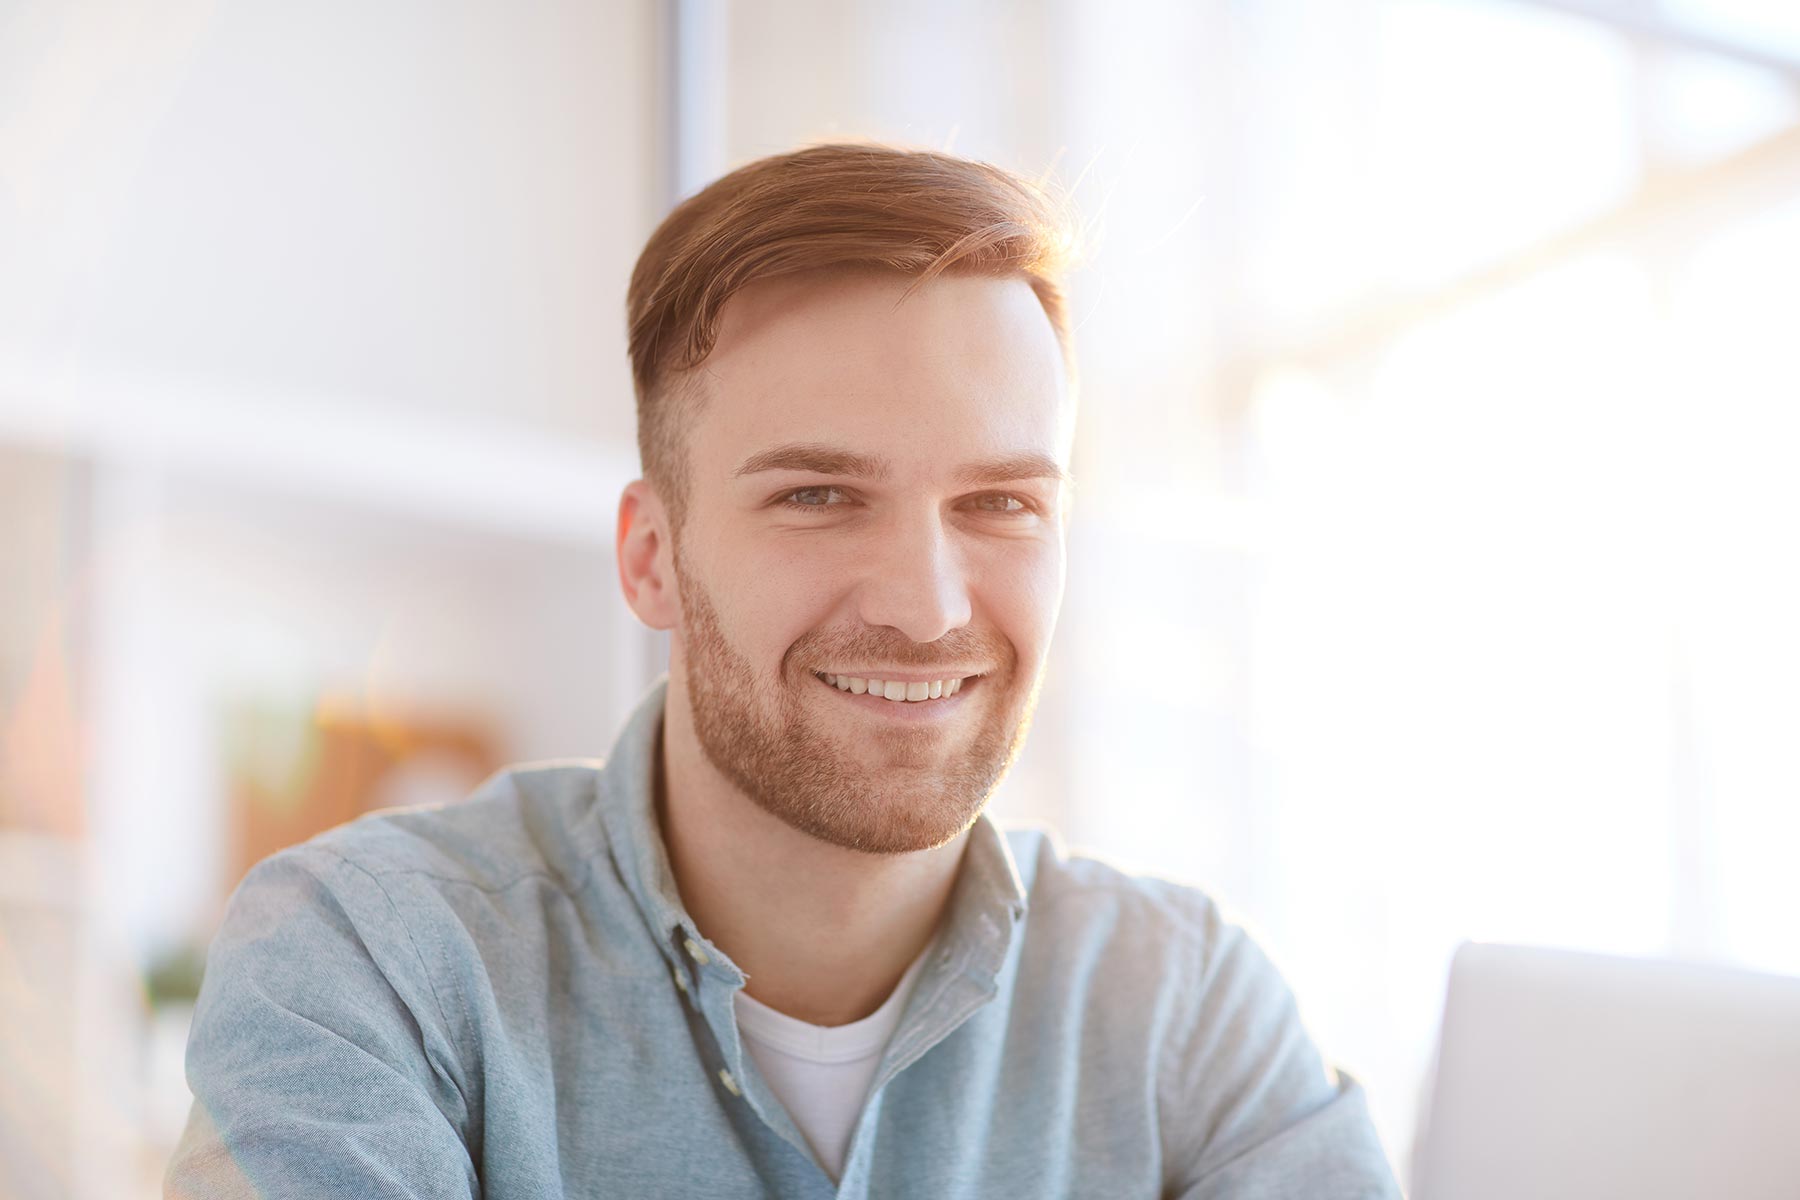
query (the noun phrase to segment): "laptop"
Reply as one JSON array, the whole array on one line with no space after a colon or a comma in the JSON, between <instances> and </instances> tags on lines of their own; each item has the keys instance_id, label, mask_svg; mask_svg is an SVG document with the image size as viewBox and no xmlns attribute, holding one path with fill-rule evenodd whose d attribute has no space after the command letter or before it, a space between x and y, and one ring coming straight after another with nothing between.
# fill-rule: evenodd
<instances>
[{"instance_id":1,"label":"laptop","mask_svg":"<svg viewBox=\"0 0 1800 1200\"><path fill-rule=\"evenodd\" d=\"M1453 960L1431 1096L1424 1110L1412 1187L1413 1200L1541 1200L1630 1198L1634 1200L1793 1200L1800 1197L1800 980L1720 967L1498 945L1464 944Z\"/></svg>"}]
</instances>

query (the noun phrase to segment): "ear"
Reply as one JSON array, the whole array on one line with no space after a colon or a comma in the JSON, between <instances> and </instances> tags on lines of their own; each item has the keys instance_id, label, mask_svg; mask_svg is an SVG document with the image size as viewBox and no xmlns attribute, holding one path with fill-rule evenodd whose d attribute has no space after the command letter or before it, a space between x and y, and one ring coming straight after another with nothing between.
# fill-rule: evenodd
<instances>
[{"instance_id":1,"label":"ear","mask_svg":"<svg viewBox=\"0 0 1800 1200\"><path fill-rule=\"evenodd\" d=\"M621 497L616 532L616 552L622 590L629 606L643 623L655 630L670 630L677 625L679 607L667 513L660 497L649 483L640 479L628 484Z\"/></svg>"}]
</instances>

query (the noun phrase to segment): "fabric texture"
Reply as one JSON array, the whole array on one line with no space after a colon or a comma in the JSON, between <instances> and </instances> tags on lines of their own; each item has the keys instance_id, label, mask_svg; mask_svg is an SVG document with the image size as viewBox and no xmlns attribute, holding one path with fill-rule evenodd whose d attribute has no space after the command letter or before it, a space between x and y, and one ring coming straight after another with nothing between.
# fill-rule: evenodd
<instances>
[{"instance_id":1,"label":"fabric texture","mask_svg":"<svg viewBox=\"0 0 1800 1200\"><path fill-rule=\"evenodd\" d=\"M552 1197L1183 1197L1187 1200L1398 1197L1357 1082L1327 1069L1301 1025L1291 995L1258 947L1200 892L1063 854L1038 830L1001 831L984 816L972 830L944 920L879 1065L835 1184L744 1052L733 1006L745 976L682 909L657 827L653 792L666 684L644 699L605 762L567 761L503 770L464 803L373 814L264 860L238 886L211 949L186 1056L194 1109L165 1179L168 1196L548 1199Z\"/></svg>"}]
</instances>

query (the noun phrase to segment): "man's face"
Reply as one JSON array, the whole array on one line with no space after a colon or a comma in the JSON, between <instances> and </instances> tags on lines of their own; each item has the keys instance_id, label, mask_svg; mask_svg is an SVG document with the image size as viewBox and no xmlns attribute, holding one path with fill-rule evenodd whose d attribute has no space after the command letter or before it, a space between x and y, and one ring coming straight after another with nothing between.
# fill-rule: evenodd
<instances>
[{"instance_id":1,"label":"man's face","mask_svg":"<svg viewBox=\"0 0 1800 1200\"><path fill-rule=\"evenodd\" d=\"M1065 583L1063 491L1073 414L1057 340L1030 286L1021 279L940 276L896 306L909 278L842 274L760 282L734 296L725 308L718 345L702 367L704 399L686 440L691 493L674 549L681 610L671 669L692 708L694 730L708 760L744 794L792 826L834 844L877 854L941 846L969 827L1023 742Z\"/></svg>"}]
</instances>

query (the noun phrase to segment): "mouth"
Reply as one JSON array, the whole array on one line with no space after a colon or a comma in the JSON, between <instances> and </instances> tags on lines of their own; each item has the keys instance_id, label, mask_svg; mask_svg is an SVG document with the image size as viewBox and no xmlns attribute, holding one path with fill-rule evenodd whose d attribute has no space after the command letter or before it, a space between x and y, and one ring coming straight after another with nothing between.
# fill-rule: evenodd
<instances>
[{"instance_id":1,"label":"mouth","mask_svg":"<svg viewBox=\"0 0 1800 1200\"><path fill-rule=\"evenodd\" d=\"M975 685L983 677L978 674L927 679L914 678L901 680L814 671L814 676L824 684L852 698L860 698L863 703L888 706L925 707L939 707Z\"/></svg>"}]
</instances>

